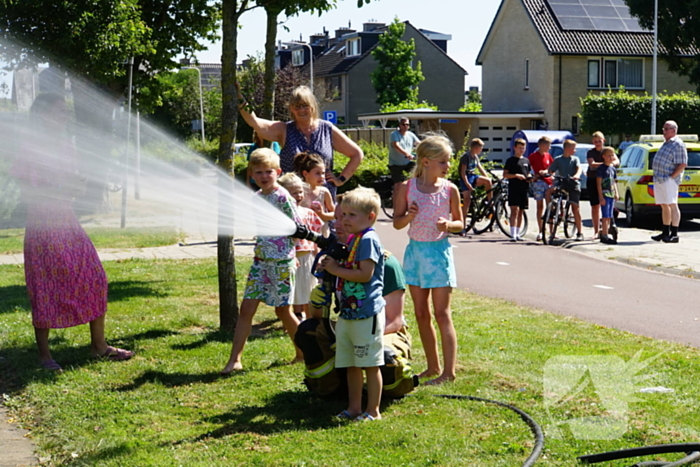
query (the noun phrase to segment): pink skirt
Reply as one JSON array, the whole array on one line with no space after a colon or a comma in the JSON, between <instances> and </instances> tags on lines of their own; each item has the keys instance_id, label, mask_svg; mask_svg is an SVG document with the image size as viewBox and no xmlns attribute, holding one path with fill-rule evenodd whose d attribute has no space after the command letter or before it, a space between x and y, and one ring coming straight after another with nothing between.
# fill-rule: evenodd
<instances>
[{"instance_id":1,"label":"pink skirt","mask_svg":"<svg viewBox=\"0 0 700 467\"><path fill-rule=\"evenodd\" d=\"M24 248L26 284L32 309L33 325L37 328L65 328L88 323L104 315L107 307L107 278L94 246L75 216L70 201L50 201L32 205L28 207Z\"/></svg>"}]
</instances>

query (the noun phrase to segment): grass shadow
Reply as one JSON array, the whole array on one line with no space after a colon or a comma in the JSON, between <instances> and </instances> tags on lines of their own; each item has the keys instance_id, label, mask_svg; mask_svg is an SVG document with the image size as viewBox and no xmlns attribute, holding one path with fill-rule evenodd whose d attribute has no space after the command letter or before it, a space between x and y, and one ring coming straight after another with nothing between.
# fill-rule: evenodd
<instances>
[{"instance_id":1,"label":"grass shadow","mask_svg":"<svg viewBox=\"0 0 700 467\"><path fill-rule=\"evenodd\" d=\"M212 342L223 343L231 343L232 339L232 335L230 332L221 330L213 330L201 335L200 339L189 343L182 343L170 345L172 349L186 351L201 348ZM283 329L278 319L269 319L257 324L253 325L248 341L260 339L265 339L271 337L272 333Z\"/></svg>"},{"instance_id":2,"label":"grass shadow","mask_svg":"<svg viewBox=\"0 0 700 467\"><path fill-rule=\"evenodd\" d=\"M145 372L130 383L116 388L115 390L121 392L133 391L148 383L158 383L170 388L178 387L188 385L195 383L211 383L224 377L219 372L197 373L168 373L161 371L151 370Z\"/></svg>"},{"instance_id":3,"label":"grass shadow","mask_svg":"<svg viewBox=\"0 0 700 467\"><path fill-rule=\"evenodd\" d=\"M155 297L159 298L166 297L168 294L161 291L152 286L153 281L112 281L109 283L108 296L109 302L115 302L129 299L135 297Z\"/></svg>"},{"instance_id":4,"label":"grass shadow","mask_svg":"<svg viewBox=\"0 0 700 467\"><path fill-rule=\"evenodd\" d=\"M5 313L14 312L17 308L29 310L30 306L26 288L26 285L9 285L11 286L0 287L0 297L3 297L0 301L0 314Z\"/></svg>"},{"instance_id":5,"label":"grass shadow","mask_svg":"<svg viewBox=\"0 0 700 467\"><path fill-rule=\"evenodd\" d=\"M194 443L209 439L217 439L241 433L255 433L261 435L270 435L288 431L314 431L335 428L345 423L338 420L333 416L346 408L347 401L339 400L323 400L309 392L303 391L282 391L267 399L264 404L255 406L237 407L228 412L218 415L204 418L202 422L222 425L216 429L192 438L178 441L174 444ZM391 400L382 400L382 409L395 402Z\"/></svg>"},{"instance_id":6,"label":"grass shadow","mask_svg":"<svg viewBox=\"0 0 700 467\"><path fill-rule=\"evenodd\" d=\"M33 342L26 345L5 347L0 350L0 393L15 393L34 382L55 381L58 375L54 372L39 367L36 346ZM91 354L90 345L74 346L69 345L69 341L59 332L50 333L49 343L53 357L63 368L66 373L91 364L97 360ZM137 341L153 340L178 334L178 332L164 329L153 329L145 332L121 336L108 336L108 343L113 346L131 349Z\"/></svg>"}]
</instances>

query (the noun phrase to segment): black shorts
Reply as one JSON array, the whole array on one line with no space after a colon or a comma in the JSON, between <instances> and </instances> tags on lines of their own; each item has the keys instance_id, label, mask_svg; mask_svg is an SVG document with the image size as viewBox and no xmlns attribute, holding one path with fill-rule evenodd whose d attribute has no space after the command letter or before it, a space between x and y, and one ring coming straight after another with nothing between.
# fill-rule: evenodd
<instances>
[{"instance_id":1,"label":"black shorts","mask_svg":"<svg viewBox=\"0 0 700 467\"><path fill-rule=\"evenodd\" d=\"M564 190L568 193L570 202L577 205L579 204L581 195L580 183L573 180L564 180L556 182L556 183L561 185Z\"/></svg>"},{"instance_id":2,"label":"black shorts","mask_svg":"<svg viewBox=\"0 0 700 467\"><path fill-rule=\"evenodd\" d=\"M404 181L408 178L408 174L413 170L416 164L414 161L410 161L408 164L399 166L400 165L390 165L389 168L391 176L393 183L400 183Z\"/></svg>"},{"instance_id":3,"label":"black shorts","mask_svg":"<svg viewBox=\"0 0 700 467\"><path fill-rule=\"evenodd\" d=\"M508 196L508 205L512 207L519 207L523 209L527 209L528 207L529 196L528 195L528 190L516 189L509 189Z\"/></svg>"},{"instance_id":4,"label":"black shorts","mask_svg":"<svg viewBox=\"0 0 700 467\"><path fill-rule=\"evenodd\" d=\"M591 207L592 206L596 206L600 205L599 196L597 186L597 176L588 176L587 183L587 189Z\"/></svg>"}]
</instances>

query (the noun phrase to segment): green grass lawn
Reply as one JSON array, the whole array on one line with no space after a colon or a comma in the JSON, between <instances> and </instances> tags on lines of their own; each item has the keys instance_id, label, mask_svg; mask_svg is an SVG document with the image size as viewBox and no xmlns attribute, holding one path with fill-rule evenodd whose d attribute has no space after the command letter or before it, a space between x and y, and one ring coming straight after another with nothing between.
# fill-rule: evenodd
<instances>
[{"instance_id":1,"label":"green grass lawn","mask_svg":"<svg viewBox=\"0 0 700 467\"><path fill-rule=\"evenodd\" d=\"M144 248L171 245L184 239L182 234L172 228L158 228L154 227L140 228L135 227L123 229L103 227L87 227L86 231L92 240L96 248L100 249L105 248ZM14 254L23 252L24 229L2 229L0 233L0 254Z\"/></svg>"},{"instance_id":2,"label":"green grass lawn","mask_svg":"<svg viewBox=\"0 0 700 467\"><path fill-rule=\"evenodd\" d=\"M218 375L230 352L230 337L218 332L217 275L215 261L158 261L134 260L105 263L111 287L107 331L110 343L135 350L138 356L127 362L90 361L87 326L52 331L53 356L67 371L57 375L38 369L30 315L21 266L0 266L0 386L13 417L29 430L46 465L65 466L457 466L519 466L533 447L531 432L518 416L503 408L476 402L444 400L432 396L446 393L472 395L512 403L531 414L546 429L546 449L537 466L573 466L577 455L651 444L700 441L700 418L698 414L700 357L698 350L658 341L458 291L454 295L454 317L459 339L459 380L441 387L419 387L412 396L382 405L384 420L372 423L340 423L332 417L346 407L340 401L323 401L309 394L302 385L302 366L285 364L294 356L291 344L268 306L259 310L256 329L244 352L245 371L227 378ZM553 407L543 385L551 358L594 355L630 360L641 350L641 360L657 357L639 372L641 387L665 386L674 393L634 393L635 399L624 408L625 432L611 440L581 440L563 427L555 439L553 421L605 415L606 402L589 386ZM409 299L406 313L414 335L414 367L419 373L426 367ZM250 263L238 262L239 285ZM630 466L634 460L600 464L611 466Z\"/></svg>"}]
</instances>

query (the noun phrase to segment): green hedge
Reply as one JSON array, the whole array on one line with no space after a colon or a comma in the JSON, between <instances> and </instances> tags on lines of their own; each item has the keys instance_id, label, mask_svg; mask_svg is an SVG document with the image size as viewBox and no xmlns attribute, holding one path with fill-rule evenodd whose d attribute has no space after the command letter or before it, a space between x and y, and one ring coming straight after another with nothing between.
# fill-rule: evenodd
<instances>
[{"instance_id":1,"label":"green hedge","mask_svg":"<svg viewBox=\"0 0 700 467\"><path fill-rule=\"evenodd\" d=\"M643 95L632 94L623 89L595 95L591 94L581 99L582 107L582 131L589 133L597 131L602 131L607 134L649 134L651 125L651 96L647 94ZM674 95L662 94L657 95L657 116L656 120L657 134L661 134L660 130L666 120L675 120L679 125L679 132L683 134L700 134L700 97L697 93L683 92Z\"/></svg>"}]
</instances>

